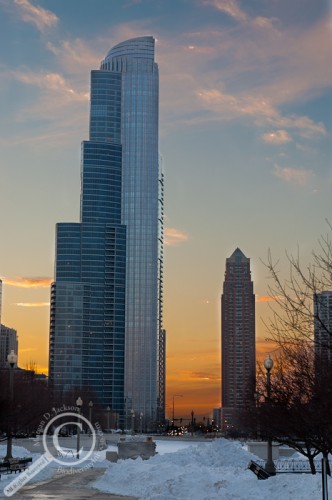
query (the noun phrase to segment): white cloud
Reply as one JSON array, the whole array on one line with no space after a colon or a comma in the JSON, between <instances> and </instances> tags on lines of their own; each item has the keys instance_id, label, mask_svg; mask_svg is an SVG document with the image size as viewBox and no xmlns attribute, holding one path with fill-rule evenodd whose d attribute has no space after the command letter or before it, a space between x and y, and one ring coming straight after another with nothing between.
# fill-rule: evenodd
<instances>
[{"instance_id":1,"label":"white cloud","mask_svg":"<svg viewBox=\"0 0 332 500\"><path fill-rule=\"evenodd\" d=\"M51 28L55 26L58 21L58 17L52 12L41 7L37 5L33 5L27 0L14 0L14 4L16 7L17 12L21 19L25 22L30 22L34 24L40 31L44 31L45 28Z\"/></svg>"},{"instance_id":2,"label":"white cloud","mask_svg":"<svg viewBox=\"0 0 332 500\"><path fill-rule=\"evenodd\" d=\"M272 18L267 18L263 16L259 16L252 18L239 6L239 2L236 0L203 0L202 4L205 5L214 7L215 9L225 13L234 19L242 23L245 23L252 26L253 28L273 30L275 29L274 26L276 19Z\"/></svg>"},{"instance_id":3,"label":"white cloud","mask_svg":"<svg viewBox=\"0 0 332 500\"><path fill-rule=\"evenodd\" d=\"M67 82L63 76L57 73L35 73L27 71L12 71L11 76L15 79L23 83L36 86L47 91L55 92L64 94L72 100L85 101L89 100L89 94L85 92L81 92L76 90Z\"/></svg>"},{"instance_id":4,"label":"white cloud","mask_svg":"<svg viewBox=\"0 0 332 500\"><path fill-rule=\"evenodd\" d=\"M222 12L239 21L246 21L247 17L246 13L240 8L236 0L203 0L203 5L210 5Z\"/></svg>"},{"instance_id":5,"label":"white cloud","mask_svg":"<svg viewBox=\"0 0 332 500\"><path fill-rule=\"evenodd\" d=\"M297 185L304 186L313 175L313 171L306 169L298 169L287 167L282 167L276 164L275 163L273 172L275 176L288 183Z\"/></svg>"},{"instance_id":6,"label":"white cloud","mask_svg":"<svg viewBox=\"0 0 332 500\"><path fill-rule=\"evenodd\" d=\"M103 49L95 50L83 40L79 38L72 40L65 40L59 41L58 46L48 41L47 46L48 50L56 56L58 63L64 71L70 74L80 75L86 79L91 69L98 69L103 55L102 50L108 49L106 44Z\"/></svg>"},{"instance_id":7,"label":"white cloud","mask_svg":"<svg viewBox=\"0 0 332 500\"><path fill-rule=\"evenodd\" d=\"M253 25L262 28L274 29L274 19L258 16L253 21Z\"/></svg>"},{"instance_id":8,"label":"white cloud","mask_svg":"<svg viewBox=\"0 0 332 500\"><path fill-rule=\"evenodd\" d=\"M165 239L165 245L168 246L177 246L189 240L189 238L188 234L183 231L180 231L174 228L166 228L164 233Z\"/></svg>"},{"instance_id":9,"label":"white cloud","mask_svg":"<svg viewBox=\"0 0 332 500\"><path fill-rule=\"evenodd\" d=\"M331 35L324 20L313 27L302 32L287 31L272 20L261 16L249 19L235 0L206 0L204 5L211 5L239 20L247 20L246 24L219 30L184 33L172 39L166 39L157 33L156 58L162 70L160 82L161 134L175 126L191 125L202 122L223 121L246 117L257 126L272 130L283 130L290 137L295 133L306 138L327 135L324 123L317 123L308 116L299 116L279 111L281 104L303 101L307 96L319 94L324 87L332 83L330 48L326 38ZM68 121L68 115L86 113L88 98L88 76L90 69L99 67L99 63L109 48L120 40L145 34L150 31L148 20L117 25L111 37L95 39L93 43L78 39L48 43L47 47L56 57L57 68L49 73L32 75L24 70L16 72L16 77L27 83L33 84L45 90L31 108L21 110L21 115L26 117L51 116L52 109L60 127L60 121ZM26 0L21 0L21 6L32 5ZM287 139L276 136L274 143ZM80 102L84 103L84 107L78 108ZM67 116L63 114L67 105ZM73 110L71 105L77 103Z\"/></svg>"},{"instance_id":10,"label":"white cloud","mask_svg":"<svg viewBox=\"0 0 332 500\"><path fill-rule=\"evenodd\" d=\"M331 29L324 18L306 29L296 28L289 29L273 19L257 17L247 23L218 30L204 30L185 33L174 39L163 39L160 35L157 47L157 60L163 70L161 80L161 105L163 120L162 127L169 126L228 120L247 115L257 126L272 129L290 131L294 130L303 137L325 136L326 132L324 124L315 121L308 116L292 114L291 107L295 102L298 106L322 94L332 85L331 44Z\"/></svg>"},{"instance_id":11,"label":"white cloud","mask_svg":"<svg viewBox=\"0 0 332 500\"><path fill-rule=\"evenodd\" d=\"M258 97L248 94L231 95L217 89L202 89L197 94L199 99L212 114L216 114L223 120L247 116L251 116L259 126L270 125L283 128L275 133L274 137L270 137L270 141L289 142L290 137L285 128L296 130L301 135L308 138L318 135L326 135L326 130L324 124L320 123L316 123L308 117L292 115L290 116L282 116L278 110L267 97ZM267 141L268 137L266 135L262 137Z\"/></svg>"},{"instance_id":12,"label":"white cloud","mask_svg":"<svg viewBox=\"0 0 332 500\"><path fill-rule=\"evenodd\" d=\"M288 143L292 141L292 139L288 132L285 130L277 130L272 132L268 132L262 135L262 140L267 143L280 145L278 144L284 144Z\"/></svg>"}]
</instances>

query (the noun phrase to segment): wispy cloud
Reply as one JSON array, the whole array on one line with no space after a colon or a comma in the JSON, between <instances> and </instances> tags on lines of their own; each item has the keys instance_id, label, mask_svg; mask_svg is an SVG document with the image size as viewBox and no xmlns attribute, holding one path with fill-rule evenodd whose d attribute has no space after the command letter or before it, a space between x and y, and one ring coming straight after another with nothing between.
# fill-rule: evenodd
<instances>
[{"instance_id":1,"label":"wispy cloud","mask_svg":"<svg viewBox=\"0 0 332 500\"><path fill-rule=\"evenodd\" d=\"M251 24L255 27L262 28L274 29L273 25L274 19L268 18L261 16L251 18L240 6L238 0L203 0L201 5L210 6L224 13L239 22Z\"/></svg>"},{"instance_id":2,"label":"wispy cloud","mask_svg":"<svg viewBox=\"0 0 332 500\"><path fill-rule=\"evenodd\" d=\"M45 307L49 307L50 305L50 303L48 302L40 302L26 303L22 303L18 302L20 303L16 303L12 304L21 307L30 307L34 308Z\"/></svg>"},{"instance_id":3,"label":"wispy cloud","mask_svg":"<svg viewBox=\"0 0 332 500\"><path fill-rule=\"evenodd\" d=\"M279 144L284 144L288 143L292 141L292 139L289 133L285 130L277 130L272 132L268 132L262 135L262 140L267 143L272 144L281 145Z\"/></svg>"},{"instance_id":4,"label":"wispy cloud","mask_svg":"<svg viewBox=\"0 0 332 500\"><path fill-rule=\"evenodd\" d=\"M187 233L183 231L178 230L174 228L167 228L166 227L164 237L165 235L165 245L168 246L177 246L189 240L189 237Z\"/></svg>"},{"instance_id":5,"label":"wispy cloud","mask_svg":"<svg viewBox=\"0 0 332 500\"><path fill-rule=\"evenodd\" d=\"M278 300L282 300L285 299L281 296L272 296L256 295L255 298L255 302L258 303L266 302L270 302Z\"/></svg>"},{"instance_id":6,"label":"wispy cloud","mask_svg":"<svg viewBox=\"0 0 332 500\"><path fill-rule=\"evenodd\" d=\"M277 177L286 182L289 183L301 186L304 186L314 174L313 174L312 170L302 169L298 169L287 167L282 167L276 164L274 166L273 174Z\"/></svg>"},{"instance_id":7,"label":"wispy cloud","mask_svg":"<svg viewBox=\"0 0 332 500\"><path fill-rule=\"evenodd\" d=\"M47 49L56 56L58 63L62 69L68 73L86 77L93 68L97 69L99 67L100 61L103 55L103 50L107 50L109 41L104 44L99 40L100 49L97 49L80 38L76 38L72 40L61 40L56 44L49 41L47 44Z\"/></svg>"},{"instance_id":8,"label":"wispy cloud","mask_svg":"<svg viewBox=\"0 0 332 500\"><path fill-rule=\"evenodd\" d=\"M203 5L209 5L239 21L246 21L248 18L245 12L241 9L236 0L203 0Z\"/></svg>"},{"instance_id":9,"label":"wispy cloud","mask_svg":"<svg viewBox=\"0 0 332 500\"><path fill-rule=\"evenodd\" d=\"M213 380L220 380L220 375L215 373L209 372L192 372L189 374L189 378L193 379L206 380L208 381Z\"/></svg>"},{"instance_id":10,"label":"wispy cloud","mask_svg":"<svg viewBox=\"0 0 332 500\"><path fill-rule=\"evenodd\" d=\"M13 277L15 278L2 277L3 284L15 287L28 288L48 288L52 282L52 278L46 277L31 277L27 278L23 277Z\"/></svg>"},{"instance_id":11,"label":"wispy cloud","mask_svg":"<svg viewBox=\"0 0 332 500\"><path fill-rule=\"evenodd\" d=\"M249 21L243 30L242 22L239 26L185 33L173 40L160 38L157 47L157 58L164 70L161 81L162 97L161 104L164 128L167 119L167 127L189 125L246 118L248 124L252 123L260 129L265 128L266 133L283 130L293 139L326 137L327 133L324 123L318 122L306 115L295 114L288 110L287 104L302 103L321 94L332 85L331 46L331 28L325 18L305 29L297 28L291 30L272 20L260 16ZM234 7L234 3L221 2L220 6ZM286 136L275 136L280 140L286 140ZM215 1L208 4L215 5Z\"/></svg>"},{"instance_id":12,"label":"wispy cloud","mask_svg":"<svg viewBox=\"0 0 332 500\"><path fill-rule=\"evenodd\" d=\"M262 139L272 144L284 143L296 134L303 138L323 137L327 134L324 124L316 122L307 116L300 116L281 111L280 105L300 101L318 93L332 84L331 49L329 42L331 31L329 24L325 19L305 30L289 30L273 20L262 16L250 17L236 0L201 0L201 5L214 8L240 22L239 26L181 34L171 39L157 33L156 56L162 70L161 85L162 134L170 127L243 118L259 127L267 129ZM91 68L97 68L101 59L112 45L121 40L151 32L151 20L142 20L117 25L112 32L112 37L100 37L91 42L79 38L48 41L47 47L56 59L56 70L45 73L33 74L21 69L13 75L19 81L43 89L40 96L29 108L20 109L20 119L45 118L53 117L53 122L58 124L58 130L67 130L72 140L73 131L78 129L73 122L75 116L81 124L83 114L87 115L88 89L87 75ZM22 12L34 6L27 0L16 0L15 6ZM9 74L5 67L4 75Z\"/></svg>"},{"instance_id":13,"label":"wispy cloud","mask_svg":"<svg viewBox=\"0 0 332 500\"><path fill-rule=\"evenodd\" d=\"M34 24L38 30L43 32L47 28L52 28L56 26L59 20L57 16L53 12L49 11L38 5L34 5L28 0L2 0L2 3L12 10L14 14L18 16L22 21Z\"/></svg>"},{"instance_id":14,"label":"wispy cloud","mask_svg":"<svg viewBox=\"0 0 332 500\"><path fill-rule=\"evenodd\" d=\"M221 120L247 116L252 117L259 126L278 126L296 130L301 135L307 137L313 137L319 135L326 135L326 129L323 123L317 123L305 116L282 116L278 110L268 98L262 97L258 98L252 95L247 94L237 95L232 95L217 89L203 89L196 93L201 101L202 101L212 114L217 114ZM271 133L264 134L263 138L278 141L289 142L290 136L286 130L282 129L274 133L273 137Z\"/></svg>"},{"instance_id":15,"label":"wispy cloud","mask_svg":"<svg viewBox=\"0 0 332 500\"><path fill-rule=\"evenodd\" d=\"M67 82L64 77L57 73L35 73L27 71L26 72L20 71L12 71L11 76L16 80L26 84L36 86L46 91L50 91L64 94L69 100L88 101L89 99L89 94L86 92L80 92L74 89L72 85Z\"/></svg>"},{"instance_id":16,"label":"wispy cloud","mask_svg":"<svg viewBox=\"0 0 332 500\"><path fill-rule=\"evenodd\" d=\"M253 22L253 25L262 28L266 28L270 30L274 30L274 19L259 16L255 18L254 18L252 22Z\"/></svg>"},{"instance_id":17,"label":"wispy cloud","mask_svg":"<svg viewBox=\"0 0 332 500\"><path fill-rule=\"evenodd\" d=\"M20 123L43 120L44 124L43 128L32 127L17 135L4 138L2 142L5 147L27 143L32 147L41 148L58 147L86 136L89 96L88 81L83 83L75 77L72 80L55 72L33 72L24 68L12 71L3 71L4 78L8 79L9 84L15 81L38 89L37 97L27 105L14 108L13 120Z\"/></svg>"}]
</instances>

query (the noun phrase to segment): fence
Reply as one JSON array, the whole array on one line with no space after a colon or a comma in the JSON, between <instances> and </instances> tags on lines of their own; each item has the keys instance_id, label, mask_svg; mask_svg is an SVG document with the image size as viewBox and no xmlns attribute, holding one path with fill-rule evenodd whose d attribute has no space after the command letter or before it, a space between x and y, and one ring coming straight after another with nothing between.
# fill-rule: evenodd
<instances>
[{"instance_id":1,"label":"fence","mask_svg":"<svg viewBox=\"0 0 332 500\"><path fill-rule=\"evenodd\" d=\"M310 465L308 460L297 460L294 459L290 460L274 460L275 469L277 473L311 473ZM322 471L322 460L314 460L315 467L317 473ZM265 460L256 460L257 464L264 469L265 467ZM332 471L332 461L329 461L330 467Z\"/></svg>"}]
</instances>

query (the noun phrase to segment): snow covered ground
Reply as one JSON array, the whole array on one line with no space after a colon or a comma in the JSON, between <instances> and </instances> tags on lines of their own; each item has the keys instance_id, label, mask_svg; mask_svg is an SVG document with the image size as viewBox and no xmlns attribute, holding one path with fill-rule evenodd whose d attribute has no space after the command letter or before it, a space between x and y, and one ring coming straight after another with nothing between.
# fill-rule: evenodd
<instances>
[{"instance_id":1,"label":"snow covered ground","mask_svg":"<svg viewBox=\"0 0 332 500\"><path fill-rule=\"evenodd\" d=\"M109 465L108 469L102 477L92 485L96 488L105 492L136 496L144 500L244 500L291 500L309 499L314 500L321 498L321 478L319 473L315 476L304 474L280 474L267 480L258 480L254 474L247 468L249 461L257 458L245 450L239 442L232 442L221 438L209 443L197 443L179 450L172 452L172 444L157 441L157 451L162 452L146 461L140 459L121 461ZM165 449L169 446L169 452Z\"/></svg>"},{"instance_id":2,"label":"snow covered ground","mask_svg":"<svg viewBox=\"0 0 332 500\"><path fill-rule=\"evenodd\" d=\"M173 440L167 441L157 440L157 455L147 460L123 460L113 463L103 460L94 464L95 467L107 467L104 475L90 486L105 492L134 496L144 500L261 500L314 500L322 498L321 487L321 475L301 474L279 474L266 480L259 480L247 467L250 460L257 458L248 452L239 442L234 442L223 439L218 439L214 441L194 443ZM56 473L56 464L53 463L40 473L34 480L45 480ZM12 477L3 475L0 484L0 497L3 498L3 488ZM32 456L25 450L14 447L14 456ZM0 453L3 457L5 447L0 446ZM329 489L332 493L332 481L329 477ZM39 455L33 454L34 459Z\"/></svg>"}]
</instances>

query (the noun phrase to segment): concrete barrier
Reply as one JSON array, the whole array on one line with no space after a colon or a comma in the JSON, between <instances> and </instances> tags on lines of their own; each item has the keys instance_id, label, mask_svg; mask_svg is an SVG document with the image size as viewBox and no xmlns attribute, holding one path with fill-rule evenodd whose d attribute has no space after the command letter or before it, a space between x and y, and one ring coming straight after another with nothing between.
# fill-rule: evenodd
<instances>
[{"instance_id":1,"label":"concrete barrier","mask_svg":"<svg viewBox=\"0 0 332 500\"><path fill-rule=\"evenodd\" d=\"M267 442L265 441L258 441L256 442L249 442L247 443L248 449L248 451L252 453L260 458L264 460L267 460ZM272 444L272 459L275 460L279 458L279 444L274 442Z\"/></svg>"},{"instance_id":2,"label":"concrete barrier","mask_svg":"<svg viewBox=\"0 0 332 500\"><path fill-rule=\"evenodd\" d=\"M121 439L118 443L118 458L121 459L129 459L127 458L135 459L139 457L143 459L148 459L156 454L156 443L152 441L152 437L148 437L145 441L136 441L132 440L128 441L125 441Z\"/></svg>"},{"instance_id":3,"label":"concrete barrier","mask_svg":"<svg viewBox=\"0 0 332 500\"><path fill-rule=\"evenodd\" d=\"M115 451L106 451L106 460L107 460L113 463L117 462L118 458L118 453Z\"/></svg>"}]
</instances>

